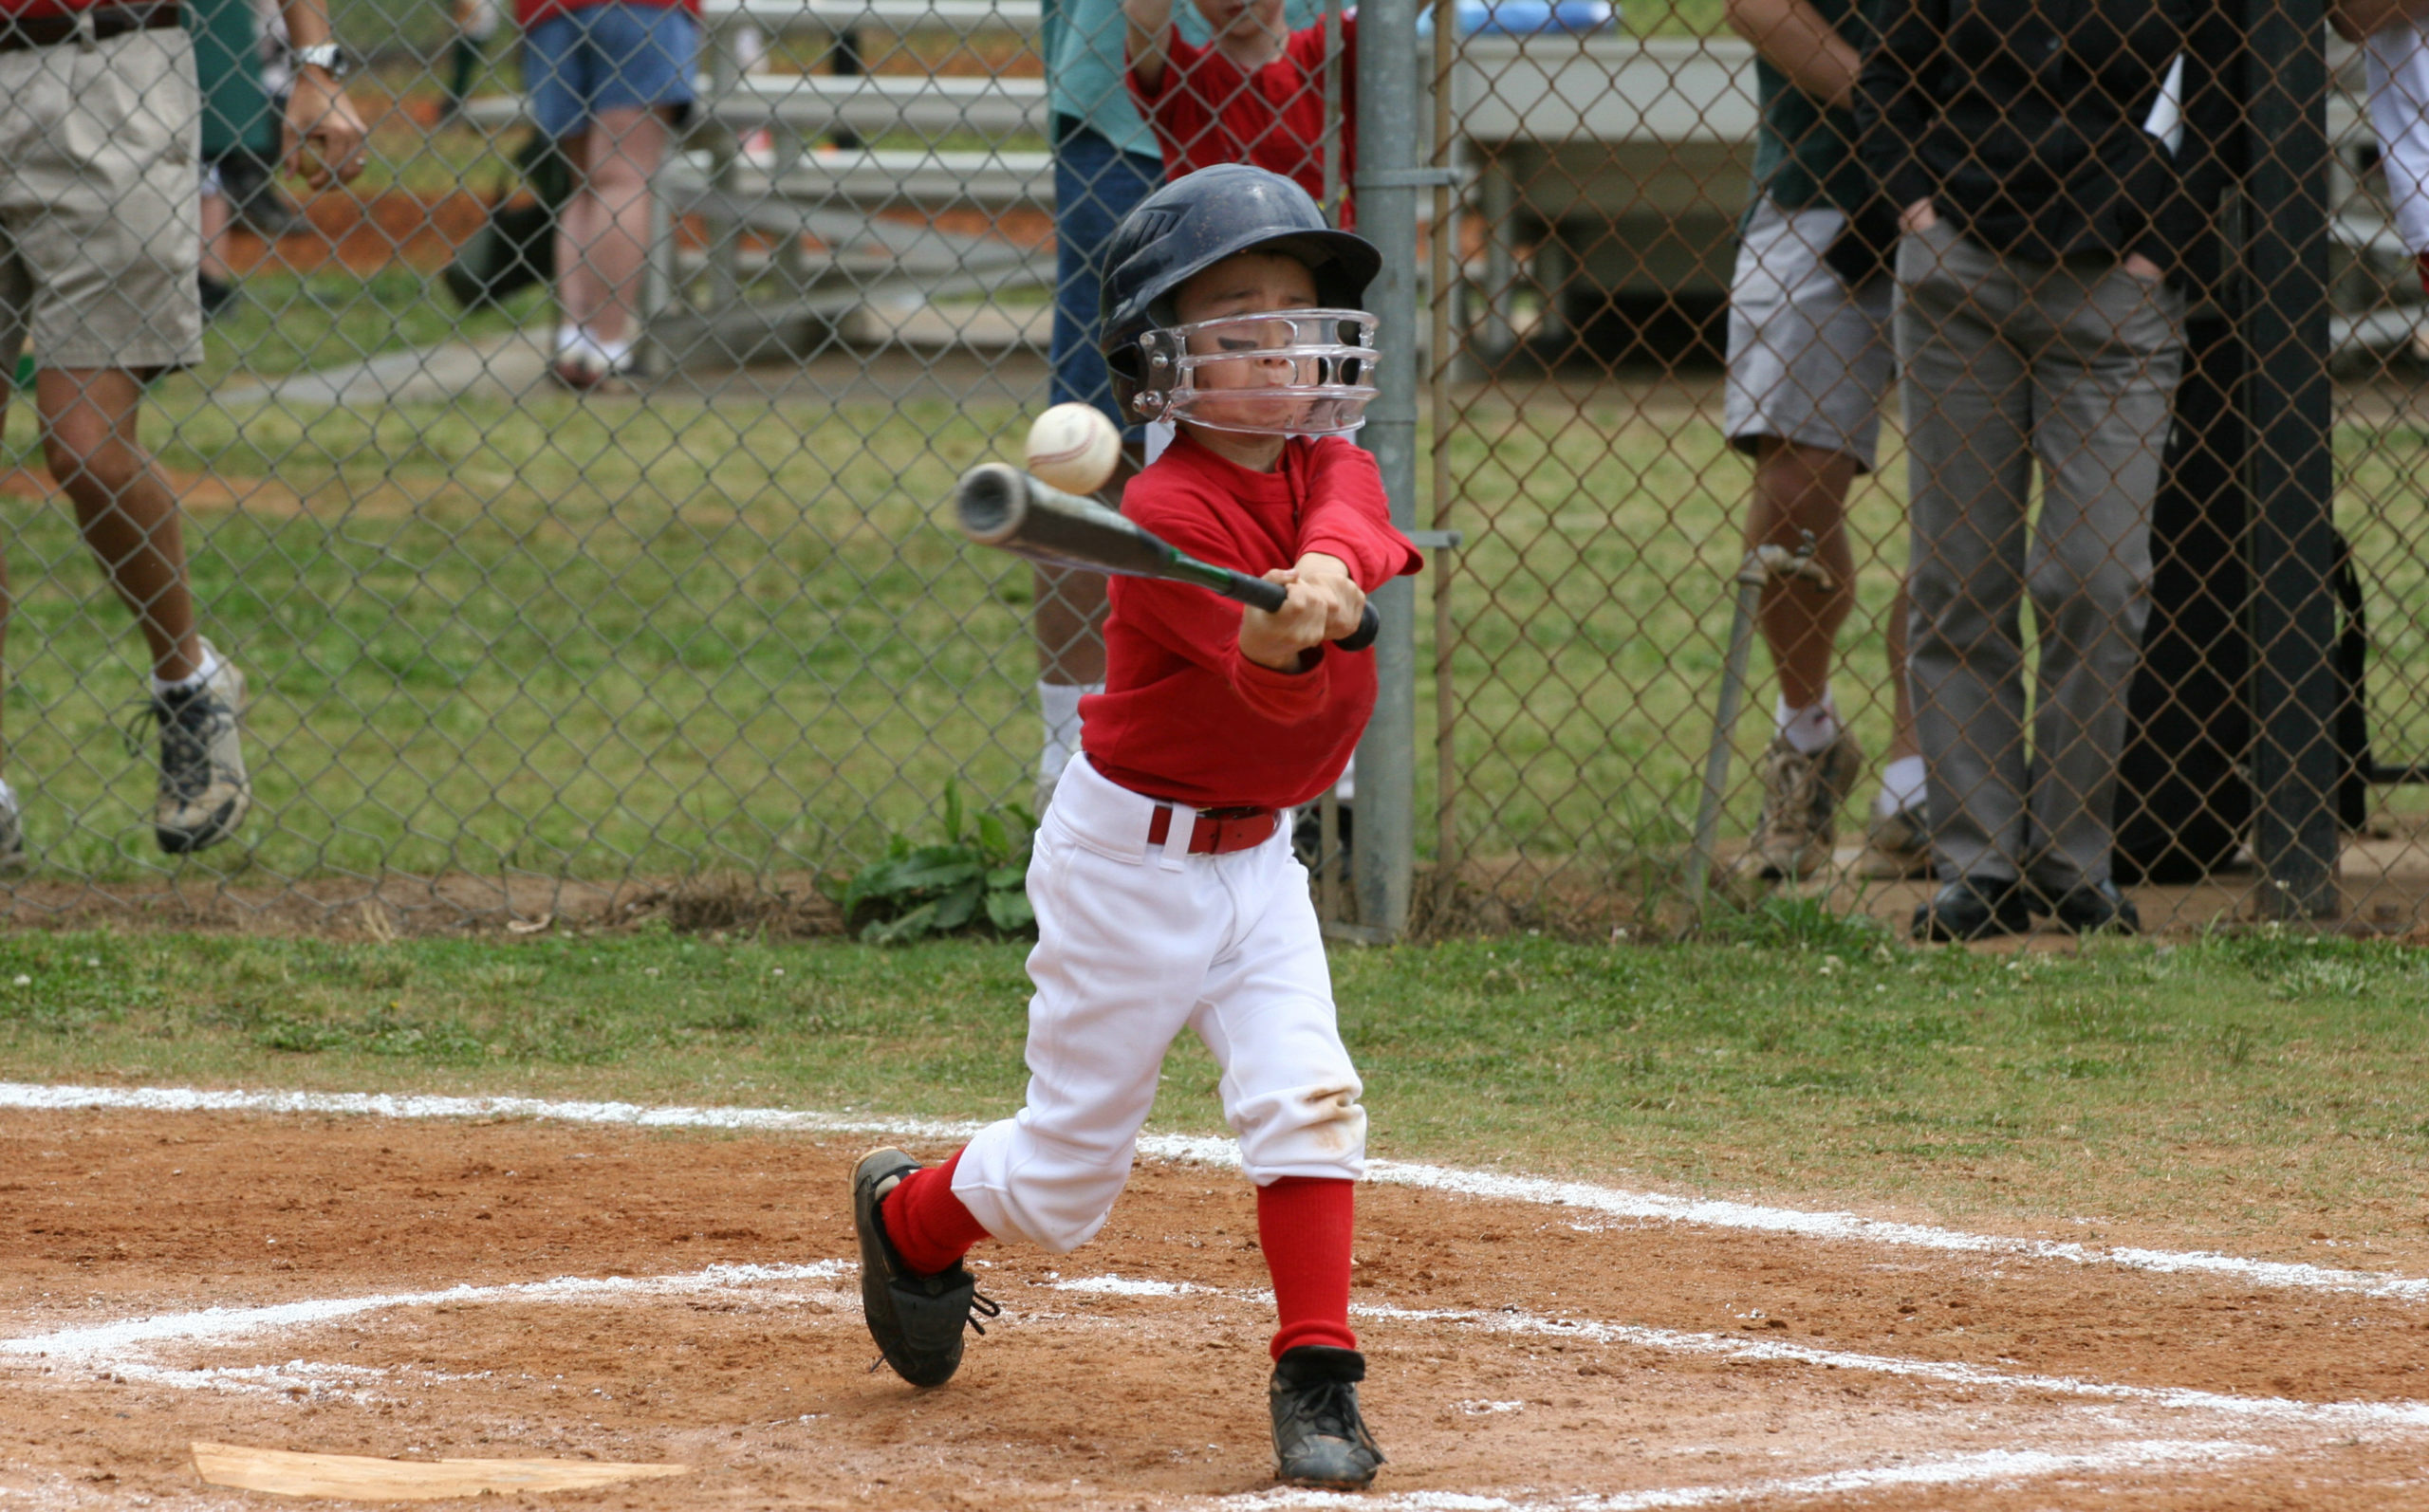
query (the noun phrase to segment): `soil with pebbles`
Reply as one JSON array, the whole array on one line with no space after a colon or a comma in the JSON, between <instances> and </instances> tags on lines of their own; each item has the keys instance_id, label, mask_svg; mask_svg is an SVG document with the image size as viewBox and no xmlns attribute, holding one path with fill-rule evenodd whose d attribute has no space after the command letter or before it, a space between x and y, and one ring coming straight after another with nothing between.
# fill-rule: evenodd
<instances>
[{"instance_id":1,"label":"soil with pebbles","mask_svg":"<svg viewBox=\"0 0 2429 1512\"><path fill-rule=\"evenodd\" d=\"M187 1455L195 1439L376 1456L679 1460L693 1475L551 1500L617 1507L1149 1508L1273 1502L1263 1395L1270 1319L1250 1189L1233 1171L1142 1166L1100 1241L1070 1257L982 1245L982 1287L1005 1305L948 1388L920 1393L878 1370L859 1318L844 1183L862 1142L479 1122L109 1113L0 1114L0 1505L230 1505L265 1499L201 1486ZM1972 1507L2326 1508L2429 1504L2428 1304L2086 1264L1588 1219L1577 1212L1379 1184L1362 1189L1356 1300L1371 1374L1363 1399L1390 1460L1374 1497L1437 1506L1646 1505L1630 1494L1728 1491L1730 1504ZM200 1310L621 1276L633 1284L426 1298L310 1321L99 1343L65 1332Z\"/></svg>"}]
</instances>

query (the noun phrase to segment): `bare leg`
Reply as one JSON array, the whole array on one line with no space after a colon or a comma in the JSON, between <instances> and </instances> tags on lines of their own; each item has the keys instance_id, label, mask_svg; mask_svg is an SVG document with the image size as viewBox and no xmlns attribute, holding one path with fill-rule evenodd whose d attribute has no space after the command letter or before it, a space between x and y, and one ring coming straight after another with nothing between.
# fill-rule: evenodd
<instances>
[{"instance_id":1,"label":"bare leg","mask_svg":"<svg viewBox=\"0 0 2429 1512\"><path fill-rule=\"evenodd\" d=\"M1893 692L1894 719L1892 737L1884 760L1892 762L1919 754L1912 693L1906 675L1907 618L1909 611L1909 599L1905 579L1901 576L1884 631L1887 673Z\"/></svg>"},{"instance_id":2,"label":"bare leg","mask_svg":"<svg viewBox=\"0 0 2429 1512\"><path fill-rule=\"evenodd\" d=\"M558 264L561 269L558 296L562 318L603 341L628 341L639 326L649 230L649 183L664 154L667 123L654 107L621 107L602 111L588 131L567 139L564 147L579 174L578 183L560 218Z\"/></svg>"},{"instance_id":3,"label":"bare leg","mask_svg":"<svg viewBox=\"0 0 2429 1512\"><path fill-rule=\"evenodd\" d=\"M1834 585L1826 592L1805 581L1774 581L1765 587L1759 607L1758 626L1775 663L1780 693L1791 709L1810 708L1828 690L1836 635L1854 606L1852 552L1844 527L1845 501L1855 472L1854 459L1840 453L1767 436L1758 445L1752 499L1744 534L1748 548L1770 542L1793 549L1807 531L1816 540L1816 557L1830 572Z\"/></svg>"},{"instance_id":4,"label":"bare leg","mask_svg":"<svg viewBox=\"0 0 2429 1512\"><path fill-rule=\"evenodd\" d=\"M232 204L225 194L206 194L201 200L202 247L199 270L204 277L225 283L233 278L226 259L228 237L232 219Z\"/></svg>"},{"instance_id":5,"label":"bare leg","mask_svg":"<svg viewBox=\"0 0 2429 1512\"><path fill-rule=\"evenodd\" d=\"M1034 595L1030 620L1041 682L1062 686L1083 686L1103 683L1105 675L1105 653L1103 636L1107 602L1106 581L1102 574L1039 565L1033 568ZM1122 461L1098 497L1118 507L1126 481L1140 470L1126 447Z\"/></svg>"},{"instance_id":6,"label":"bare leg","mask_svg":"<svg viewBox=\"0 0 2429 1512\"><path fill-rule=\"evenodd\" d=\"M73 503L83 535L134 617L149 649L155 676L171 681L182 681L200 670L199 644L187 580L180 515L175 496L139 442L138 424L143 387L134 374L121 370L44 370L38 372L36 393L47 469Z\"/></svg>"}]
</instances>

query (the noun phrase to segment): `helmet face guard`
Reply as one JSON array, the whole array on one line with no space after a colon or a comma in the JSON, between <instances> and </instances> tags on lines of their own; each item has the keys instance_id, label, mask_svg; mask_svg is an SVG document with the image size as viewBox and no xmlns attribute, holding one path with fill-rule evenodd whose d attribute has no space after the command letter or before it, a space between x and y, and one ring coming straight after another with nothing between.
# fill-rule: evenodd
<instances>
[{"instance_id":1,"label":"helmet face guard","mask_svg":"<svg viewBox=\"0 0 2429 1512\"><path fill-rule=\"evenodd\" d=\"M1292 309L1233 316L1145 331L1139 337L1136 370L1141 375L1131 402L1136 413L1151 420L1184 421L1212 430L1252 434L1316 436L1349 433L1363 426L1364 407L1376 396L1376 317L1360 310Z\"/></svg>"},{"instance_id":2,"label":"helmet face guard","mask_svg":"<svg viewBox=\"0 0 2429 1512\"><path fill-rule=\"evenodd\" d=\"M1167 346L1167 368L1150 372L1150 337L1177 325L1175 297L1191 277L1231 256L1254 250L1289 256L1307 267L1315 278L1314 306L1353 317L1381 262L1370 242L1329 226L1307 192L1287 177L1247 164L1220 164L1196 171L1150 194L1116 229L1105 249L1098 337L1117 405L1127 418L1188 418L1199 423L1218 423L1172 410L1175 386L1212 391L1211 381L1184 383L1177 360L1187 353ZM1337 333L1295 344L1360 346L1372 350L1372 325L1352 338ZM1371 369L1330 374L1318 385L1350 389L1373 382ZM1337 433L1355 425L1355 408L1347 420L1289 433ZM1224 403L1209 414L1239 409L1237 403Z\"/></svg>"}]
</instances>

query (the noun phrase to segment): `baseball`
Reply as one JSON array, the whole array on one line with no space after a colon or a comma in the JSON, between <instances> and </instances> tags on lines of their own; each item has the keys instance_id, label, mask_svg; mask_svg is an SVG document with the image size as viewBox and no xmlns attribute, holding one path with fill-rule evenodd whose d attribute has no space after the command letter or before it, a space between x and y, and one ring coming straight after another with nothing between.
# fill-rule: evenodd
<instances>
[{"instance_id":1,"label":"baseball","mask_svg":"<svg viewBox=\"0 0 2429 1512\"><path fill-rule=\"evenodd\" d=\"M1077 495L1092 494L1109 480L1121 457L1121 437L1114 424L1099 410L1085 402L1065 402L1045 410L1031 427L1026 444L1027 468L1032 476L1053 488Z\"/></svg>"}]
</instances>

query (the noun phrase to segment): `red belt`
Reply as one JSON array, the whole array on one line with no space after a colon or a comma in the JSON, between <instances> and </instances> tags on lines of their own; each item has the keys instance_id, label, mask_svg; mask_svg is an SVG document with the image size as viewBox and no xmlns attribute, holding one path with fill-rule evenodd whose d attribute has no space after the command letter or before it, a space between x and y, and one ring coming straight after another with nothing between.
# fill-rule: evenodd
<instances>
[{"instance_id":1,"label":"red belt","mask_svg":"<svg viewBox=\"0 0 2429 1512\"><path fill-rule=\"evenodd\" d=\"M1252 849L1270 839L1280 823L1278 811L1270 808L1234 807L1197 811L1188 845L1189 854L1227 854ZM1164 845L1170 834L1174 806L1159 803L1154 810L1147 839L1150 847Z\"/></svg>"},{"instance_id":2,"label":"red belt","mask_svg":"<svg viewBox=\"0 0 2429 1512\"><path fill-rule=\"evenodd\" d=\"M0 53L60 45L76 40L88 23L95 41L139 31L175 28L180 25L179 8L175 2L140 5L95 6L85 10L81 17L75 12L39 16L12 16L0 12Z\"/></svg>"}]
</instances>

